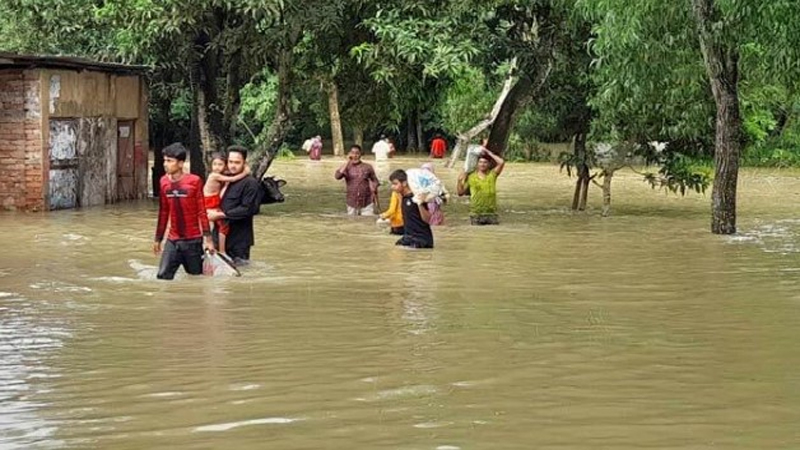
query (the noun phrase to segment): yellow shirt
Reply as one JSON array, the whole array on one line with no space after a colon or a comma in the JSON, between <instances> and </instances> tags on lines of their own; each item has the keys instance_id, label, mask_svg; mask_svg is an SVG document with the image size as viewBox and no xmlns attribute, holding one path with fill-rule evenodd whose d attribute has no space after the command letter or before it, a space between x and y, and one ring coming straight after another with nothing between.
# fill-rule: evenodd
<instances>
[{"instance_id":1,"label":"yellow shirt","mask_svg":"<svg viewBox=\"0 0 800 450\"><path fill-rule=\"evenodd\" d=\"M391 196L389 208L383 213L381 215L382 218L390 220L390 226L394 228L403 227L404 223L402 214L401 203L402 199L401 195L393 191Z\"/></svg>"}]
</instances>

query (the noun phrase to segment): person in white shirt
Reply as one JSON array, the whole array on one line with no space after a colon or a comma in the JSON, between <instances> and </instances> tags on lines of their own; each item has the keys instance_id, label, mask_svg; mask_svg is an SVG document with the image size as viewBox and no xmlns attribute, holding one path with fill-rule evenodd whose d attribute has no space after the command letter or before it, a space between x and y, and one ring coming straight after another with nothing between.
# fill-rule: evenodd
<instances>
[{"instance_id":1,"label":"person in white shirt","mask_svg":"<svg viewBox=\"0 0 800 450\"><path fill-rule=\"evenodd\" d=\"M387 161L389 157L391 151L391 147L387 137L382 134L381 139L374 143L371 150L374 155L376 161Z\"/></svg>"}]
</instances>

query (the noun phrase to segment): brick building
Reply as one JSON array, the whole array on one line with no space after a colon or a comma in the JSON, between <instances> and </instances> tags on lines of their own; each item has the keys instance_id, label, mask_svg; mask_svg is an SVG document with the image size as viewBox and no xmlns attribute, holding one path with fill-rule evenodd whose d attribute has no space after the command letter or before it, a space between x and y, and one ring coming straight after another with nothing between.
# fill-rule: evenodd
<instances>
[{"instance_id":1,"label":"brick building","mask_svg":"<svg viewBox=\"0 0 800 450\"><path fill-rule=\"evenodd\" d=\"M148 146L148 94L144 75L146 67L96 62L77 58L19 55L0 52L0 210L48 210L100 205L126 199L142 198L147 196Z\"/></svg>"}]
</instances>

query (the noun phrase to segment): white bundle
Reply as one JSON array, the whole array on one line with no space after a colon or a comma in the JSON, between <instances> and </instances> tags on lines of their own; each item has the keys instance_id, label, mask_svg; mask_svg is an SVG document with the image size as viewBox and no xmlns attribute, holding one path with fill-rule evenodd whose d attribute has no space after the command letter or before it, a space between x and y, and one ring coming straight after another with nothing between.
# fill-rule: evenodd
<instances>
[{"instance_id":1,"label":"white bundle","mask_svg":"<svg viewBox=\"0 0 800 450\"><path fill-rule=\"evenodd\" d=\"M413 193L415 197L421 198L421 202L430 202L435 200L446 192L441 181L437 178L435 174L427 170L419 169L409 169L405 172L407 173L409 187Z\"/></svg>"},{"instance_id":2,"label":"white bundle","mask_svg":"<svg viewBox=\"0 0 800 450\"><path fill-rule=\"evenodd\" d=\"M467 149L465 157L464 170L467 173L474 171L478 160L484 149L481 145L474 144L470 144Z\"/></svg>"}]
</instances>

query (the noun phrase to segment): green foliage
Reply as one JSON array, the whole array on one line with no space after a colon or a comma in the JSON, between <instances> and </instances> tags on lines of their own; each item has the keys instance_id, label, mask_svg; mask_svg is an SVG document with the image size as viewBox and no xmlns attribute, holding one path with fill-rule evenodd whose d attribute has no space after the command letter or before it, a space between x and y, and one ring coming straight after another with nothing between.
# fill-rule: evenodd
<instances>
[{"instance_id":1,"label":"green foliage","mask_svg":"<svg viewBox=\"0 0 800 450\"><path fill-rule=\"evenodd\" d=\"M268 70L264 69L260 75L244 85L241 91L241 105L240 113L243 119L256 125L260 128L265 124L269 122L274 115L276 106L278 83L277 77Z\"/></svg>"},{"instance_id":2,"label":"green foliage","mask_svg":"<svg viewBox=\"0 0 800 450\"><path fill-rule=\"evenodd\" d=\"M493 89L489 87L485 75L478 69L468 66L463 66L460 71L454 74L451 84L444 89L437 106L441 117L441 127L449 133L454 134L464 131L483 119L490 111L495 101L499 87Z\"/></svg>"},{"instance_id":3,"label":"green foliage","mask_svg":"<svg viewBox=\"0 0 800 450\"><path fill-rule=\"evenodd\" d=\"M281 160L295 160L296 156L292 149L290 145L284 143L278 150L276 155L276 159Z\"/></svg>"}]
</instances>

